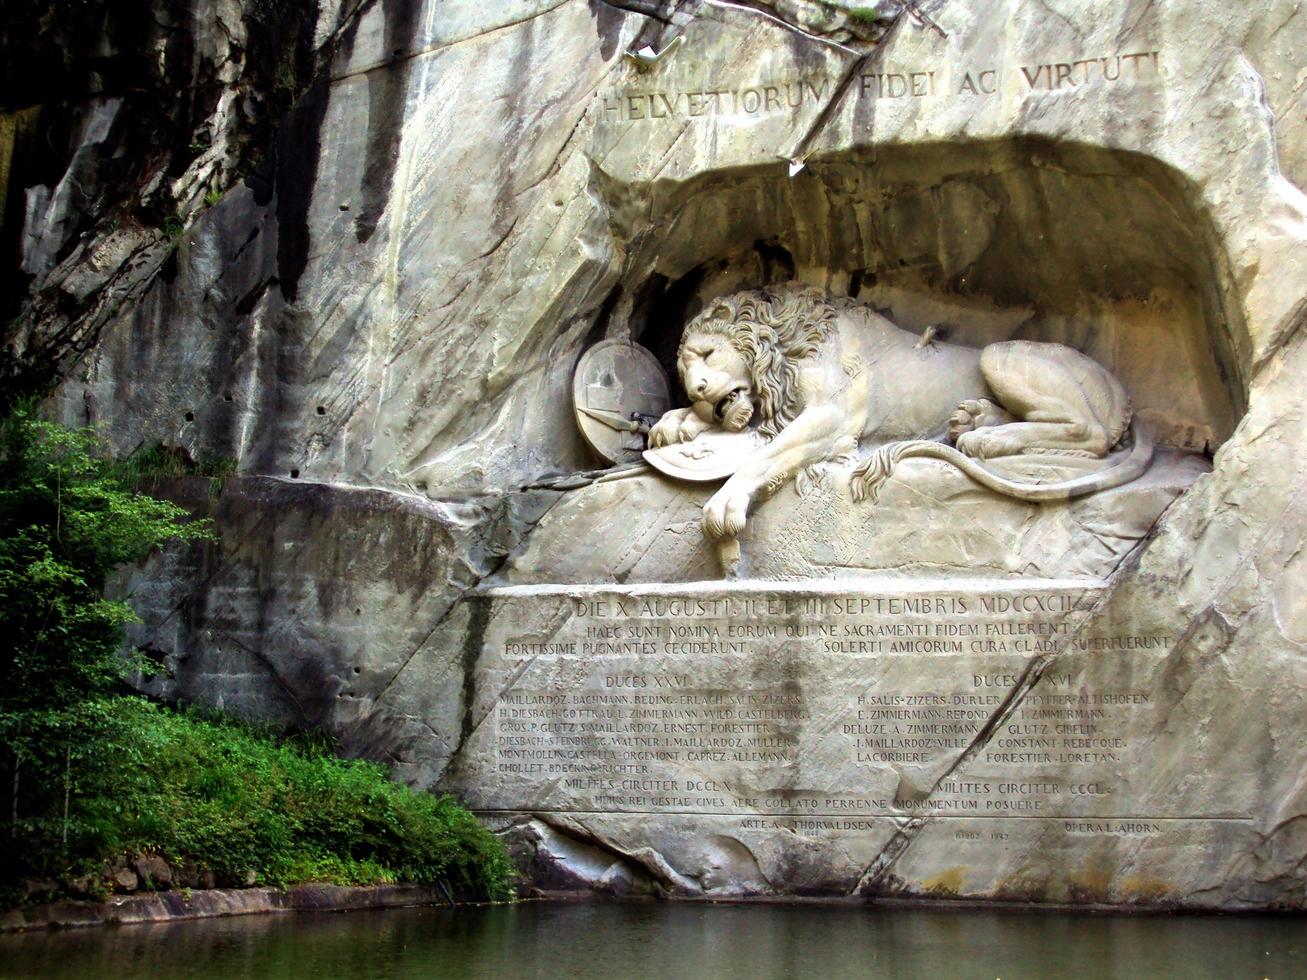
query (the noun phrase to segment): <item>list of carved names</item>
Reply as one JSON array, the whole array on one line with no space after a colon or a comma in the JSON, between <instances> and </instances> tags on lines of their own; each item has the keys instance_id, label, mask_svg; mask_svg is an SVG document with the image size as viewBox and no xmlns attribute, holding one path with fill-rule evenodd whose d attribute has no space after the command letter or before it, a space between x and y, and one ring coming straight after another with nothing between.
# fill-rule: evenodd
<instances>
[{"instance_id":1,"label":"list of carved names","mask_svg":"<svg viewBox=\"0 0 1307 980\"><path fill-rule=\"evenodd\" d=\"M833 820L913 814L1060 817L1077 797L1110 804L1120 769L1131 761L1132 733L1145 724L1153 702L1150 692L1104 682L1088 666L1099 656L1166 652L1174 638L1163 635L1104 635L1080 630L1094 590L867 594L563 595L514 598L500 614L504 628L495 641L505 675L517 677L493 705L494 759L499 783L529 797L536 788L550 797L500 801L509 808L733 814L749 821ZM937 772L935 791L920 795L897 793L898 771ZM519 627L534 621L528 606L548 603L567 606L539 619L564 624L543 634ZM1063 653L1033 686L1022 682L1028 665L1053 653ZM954 776L949 767L967 753L966 772L985 776ZM829 774L804 787L804 770Z\"/></svg>"}]
</instances>

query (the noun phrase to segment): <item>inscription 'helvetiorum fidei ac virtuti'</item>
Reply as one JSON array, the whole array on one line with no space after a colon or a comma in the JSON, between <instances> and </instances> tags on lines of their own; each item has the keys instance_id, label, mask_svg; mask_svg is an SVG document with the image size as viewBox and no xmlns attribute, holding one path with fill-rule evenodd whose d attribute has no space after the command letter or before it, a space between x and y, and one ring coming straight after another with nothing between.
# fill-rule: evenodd
<instances>
[{"instance_id":1,"label":"inscription 'helvetiorum fidei ac virtuti'","mask_svg":"<svg viewBox=\"0 0 1307 980\"><path fill-rule=\"evenodd\" d=\"M861 71L850 90L854 99L860 101L900 100L979 99L1026 96L1034 93L1065 92L1161 81L1162 77L1160 51L1150 50L1016 65L1010 68L994 65L960 65L889 66ZM835 94L841 79L824 73L772 79L747 84L707 85L697 89L661 89L638 91L612 91L601 94L601 116L605 121L622 123L724 117L751 117L821 108Z\"/></svg>"}]
</instances>

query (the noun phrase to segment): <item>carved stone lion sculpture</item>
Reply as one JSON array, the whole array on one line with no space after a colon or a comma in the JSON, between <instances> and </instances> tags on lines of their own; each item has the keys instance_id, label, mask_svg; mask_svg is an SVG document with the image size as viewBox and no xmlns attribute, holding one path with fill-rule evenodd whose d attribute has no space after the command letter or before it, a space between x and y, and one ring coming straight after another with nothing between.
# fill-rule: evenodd
<instances>
[{"instance_id":1,"label":"carved stone lion sculpture","mask_svg":"<svg viewBox=\"0 0 1307 980\"><path fill-rule=\"evenodd\" d=\"M854 499L872 498L897 461L914 455L943 459L995 492L1027 500L1061 500L1120 485L1142 474L1152 457L1152 444L1131 426L1132 408L1123 387L1104 367L1065 345L1024 341L1001 342L977 349L938 342L906 332L869 308L793 284L773 291L747 291L717 299L685 326L678 353L679 376L692 405L665 413L649 434L651 448L692 440L713 429L737 432L753 426L767 441L733 473L705 506L703 527L712 539L732 539L744 528L750 508L817 463L854 458L863 441L878 448L854 467L851 486ZM1103 458L1133 432L1133 447L1120 464L1053 484L1020 483L1000 476L978 461L1022 454L1058 454Z\"/></svg>"}]
</instances>

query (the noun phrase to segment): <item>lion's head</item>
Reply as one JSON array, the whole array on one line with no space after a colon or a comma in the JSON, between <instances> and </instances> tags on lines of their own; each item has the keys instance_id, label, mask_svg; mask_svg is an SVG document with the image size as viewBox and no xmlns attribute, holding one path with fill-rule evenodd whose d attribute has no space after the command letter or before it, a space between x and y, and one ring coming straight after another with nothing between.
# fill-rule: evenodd
<instances>
[{"instance_id":1,"label":"lion's head","mask_svg":"<svg viewBox=\"0 0 1307 980\"><path fill-rule=\"evenodd\" d=\"M838 309L820 290L806 287L785 287L777 292L750 290L715 299L686 325L678 352L678 368L684 388L693 401L709 404L725 428L737 431L747 425L756 408L759 432L773 438L803 409L798 383L798 362L813 356L834 330Z\"/></svg>"}]
</instances>

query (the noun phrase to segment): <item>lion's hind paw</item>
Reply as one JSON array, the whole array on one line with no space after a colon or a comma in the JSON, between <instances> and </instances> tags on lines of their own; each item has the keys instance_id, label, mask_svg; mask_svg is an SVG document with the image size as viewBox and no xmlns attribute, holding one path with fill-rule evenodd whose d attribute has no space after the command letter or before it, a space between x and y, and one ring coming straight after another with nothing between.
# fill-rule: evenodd
<instances>
[{"instance_id":1,"label":"lion's hind paw","mask_svg":"<svg viewBox=\"0 0 1307 980\"><path fill-rule=\"evenodd\" d=\"M980 398L963 400L948 419L948 440L955 445L961 436L980 428L1003 424L1013 421L1013 417L1003 409L989 399Z\"/></svg>"}]
</instances>

